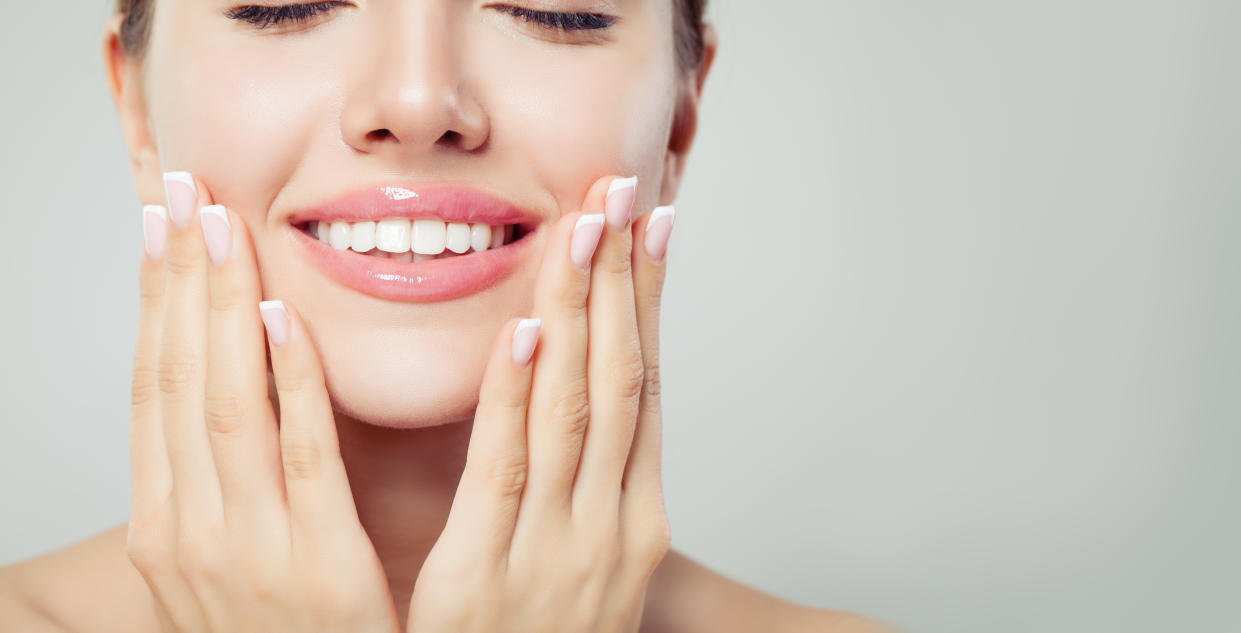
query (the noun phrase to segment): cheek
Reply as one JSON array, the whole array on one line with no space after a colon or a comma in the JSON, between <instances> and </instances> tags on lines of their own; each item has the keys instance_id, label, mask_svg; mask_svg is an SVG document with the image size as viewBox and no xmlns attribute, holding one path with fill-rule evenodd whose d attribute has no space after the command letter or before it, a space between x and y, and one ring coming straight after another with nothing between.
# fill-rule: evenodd
<instances>
[{"instance_id":1,"label":"cheek","mask_svg":"<svg viewBox=\"0 0 1241 633\"><path fill-rule=\"evenodd\" d=\"M161 90L152 100L163 169L189 169L206 183L217 203L226 204L235 211L253 220L252 229L260 225L274 196L293 176L321 130L321 117L334 95L338 95L341 89L306 64L267 55L255 55L238 46L220 47L195 55L188 46L174 54L175 59L153 81Z\"/></svg>"},{"instance_id":2,"label":"cheek","mask_svg":"<svg viewBox=\"0 0 1241 633\"><path fill-rule=\"evenodd\" d=\"M572 212L596 178L608 174L640 174L646 183L663 164L675 95L674 77L663 70L667 65L636 50L595 50L578 53L566 53L555 56L517 55L497 56L486 62L486 102L496 147L508 147L525 158L547 187L562 197L562 208Z\"/></svg>"}]
</instances>

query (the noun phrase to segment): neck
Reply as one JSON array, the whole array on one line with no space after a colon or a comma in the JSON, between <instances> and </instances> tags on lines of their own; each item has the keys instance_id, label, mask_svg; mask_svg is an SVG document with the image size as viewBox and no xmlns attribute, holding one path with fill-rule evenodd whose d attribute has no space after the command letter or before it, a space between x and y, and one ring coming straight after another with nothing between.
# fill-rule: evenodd
<instances>
[{"instance_id":1,"label":"neck","mask_svg":"<svg viewBox=\"0 0 1241 633\"><path fill-rule=\"evenodd\" d=\"M473 422L469 421L408 430L378 427L337 414L337 426L341 452L361 524L370 538L384 567L398 612L403 620L418 572L444 527L463 468Z\"/></svg>"}]
</instances>

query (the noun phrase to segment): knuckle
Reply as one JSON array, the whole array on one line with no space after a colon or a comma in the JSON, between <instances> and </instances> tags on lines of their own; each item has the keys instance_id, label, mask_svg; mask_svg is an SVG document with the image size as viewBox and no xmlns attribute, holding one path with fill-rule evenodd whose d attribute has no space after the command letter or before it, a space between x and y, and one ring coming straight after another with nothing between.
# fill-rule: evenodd
<instances>
[{"instance_id":1,"label":"knuckle","mask_svg":"<svg viewBox=\"0 0 1241 633\"><path fill-rule=\"evenodd\" d=\"M217 559L212 548L206 539L186 535L178 540L175 558L177 568L185 578L200 580L213 580L217 574Z\"/></svg>"},{"instance_id":2,"label":"knuckle","mask_svg":"<svg viewBox=\"0 0 1241 633\"><path fill-rule=\"evenodd\" d=\"M632 283L630 278L631 272L629 252L629 247L622 248L617 248L606 256L598 258L596 271L617 279L615 281L628 283Z\"/></svg>"},{"instance_id":3,"label":"knuckle","mask_svg":"<svg viewBox=\"0 0 1241 633\"><path fill-rule=\"evenodd\" d=\"M240 434L244 426L244 417L241 402L237 397L229 395L208 395L204 402L204 413L205 421L209 434L214 437L230 437Z\"/></svg>"},{"instance_id":4,"label":"knuckle","mask_svg":"<svg viewBox=\"0 0 1241 633\"><path fill-rule=\"evenodd\" d=\"M188 253L184 252L184 249L171 248L167 248L165 252L166 270L171 276L178 277L191 277L197 274L201 268L198 258Z\"/></svg>"},{"instance_id":5,"label":"knuckle","mask_svg":"<svg viewBox=\"0 0 1241 633\"><path fill-rule=\"evenodd\" d=\"M322 464L322 455L319 447L311 443L302 441L292 441L284 440L281 449L283 466L287 477L294 480L305 480L313 478L320 472Z\"/></svg>"},{"instance_id":6,"label":"knuckle","mask_svg":"<svg viewBox=\"0 0 1241 633\"><path fill-rule=\"evenodd\" d=\"M283 368L283 371L273 373L276 388L279 394L295 397L311 391L314 384L311 379L309 372L299 370L295 368Z\"/></svg>"},{"instance_id":7,"label":"knuckle","mask_svg":"<svg viewBox=\"0 0 1241 633\"><path fill-rule=\"evenodd\" d=\"M125 550L126 556L134 567L145 574L151 574L160 571L166 567L168 559L163 537L161 516L153 512L147 512L140 515L135 514L128 523Z\"/></svg>"},{"instance_id":8,"label":"knuckle","mask_svg":"<svg viewBox=\"0 0 1241 633\"><path fill-rule=\"evenodd\" d=\"M183 350L170 345L162 345L157 380L160 391L165 394L179 394L185 392L196 378L196 366L188 360L188 354Z\"/></svg>"},{"instance_id":9,"label":"knuckle","mask_svg":"<svg viewBox=\"0 0 1241 633\"><path fill-rule=\"evenodd\" d=\"M219 313L226 313L236 311L242 303L241 299L242 295L239 281L230 275L225 274L216 276L213 280L210 288L209 305L212 312Z\"/></svg>"},{"instance_id":10,"label":"knuckle","mask_svg":"<svg viewBox=\"0 0 1241 633\"><path fill-rule=\"evenodd\" d=\"M158 379L157 370L145 365L135 365L131 378L131 407L142 407L156 400L158 392L157 387Z\"/></svg>"},{"instance_id":11,"label":"knuckle","mask_svg":"<svg viewBox=\"0 0 1241 633\"><path fill-rule=\"evenodd\" d=\"M652 400L657 399L661 396L662 387L659 362L655 361L647 364L644 372L644 397Z\"/></svg>"},{"instance_id":12,"label":"knuckle","mask_svg":"<svg viewBox=\"0 0 1241 633\"><path fill-rule=\"evenodd\" d=\"M648 575L653 572L671 549L671 535L670 524L665 513L661 511L648 518L637 544L637 555L642 562L643 569Z\"/></svg>"},{"instance_id":13,"label":"knuckle","mask_svg":"<svg viewBox=\"0 0 1241 633\"><path fill-rule=\"evenodd\" d=\"M488 466L487 477L502 497L518 496L525 487L528 474L528 461L524 454L511 452L492 459Z\"/></svg>"},{"instance_id":14,"label":"knuckle","mask_svg":"<svg viewBox=\"0 0 1241 633\"><path fill-rule=\"evenodd\" d=\"M608 377L610 381L619 392L620 396L625 399L637 399L643 391L645 369L640 358L632 356L610 364L608 371Z\"/></svg>"},{"instance_id":15,"label":"knuckle","mask_svg":"<svg viewBox=\"0 0 1241 633\"><path fill-rule=\"evenodd\" d=\"M590 417L590 408L588 398L584 388L578 388L570 391L561 393L554 404L552 412L553 419L559 420L562 431L572 438L578 438L583 437Z\"/></svg>"}]
</instances>

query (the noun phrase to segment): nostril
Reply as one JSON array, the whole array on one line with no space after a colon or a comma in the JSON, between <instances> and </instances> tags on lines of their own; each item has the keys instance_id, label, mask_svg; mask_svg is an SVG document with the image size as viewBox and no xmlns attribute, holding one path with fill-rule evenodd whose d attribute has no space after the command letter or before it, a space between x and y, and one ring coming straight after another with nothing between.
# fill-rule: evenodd
<instances>
[{"instance_id":1,"label":"nostril","mask_svg":"<svg viewBox=\"0 0 1241 633\"><path fill-rule=\"evenodd\" d=\"M393 135L388 129L380 129L372 131L367 134L367 138L370 140L382 140Z\"/></svg>"}]
</instances>

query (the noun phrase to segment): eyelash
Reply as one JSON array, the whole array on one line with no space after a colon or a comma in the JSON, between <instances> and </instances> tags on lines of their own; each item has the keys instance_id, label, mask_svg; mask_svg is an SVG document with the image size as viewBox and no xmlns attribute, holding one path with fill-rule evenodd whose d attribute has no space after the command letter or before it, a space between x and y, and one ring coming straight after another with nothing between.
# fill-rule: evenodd
<instances>
[{"instance_id":1,"label":"eyelash","mask_svg":"<svg viewBox=\"0 0 1241 633\"><path fill-rule=\"evenodd\" d=\"M260 29L289 22L300 23L308 21L318 15L349 3L337 0L284 5L248 5L235 8L226 12L226 17L250 23ZM610 27L617 21L614 17L593 13L574 13L539 11L506 5L491 5L496 9L528 22L532 22L545 28L567 32L584 31L600 31Z\"/></svg>"}]
</instances>

